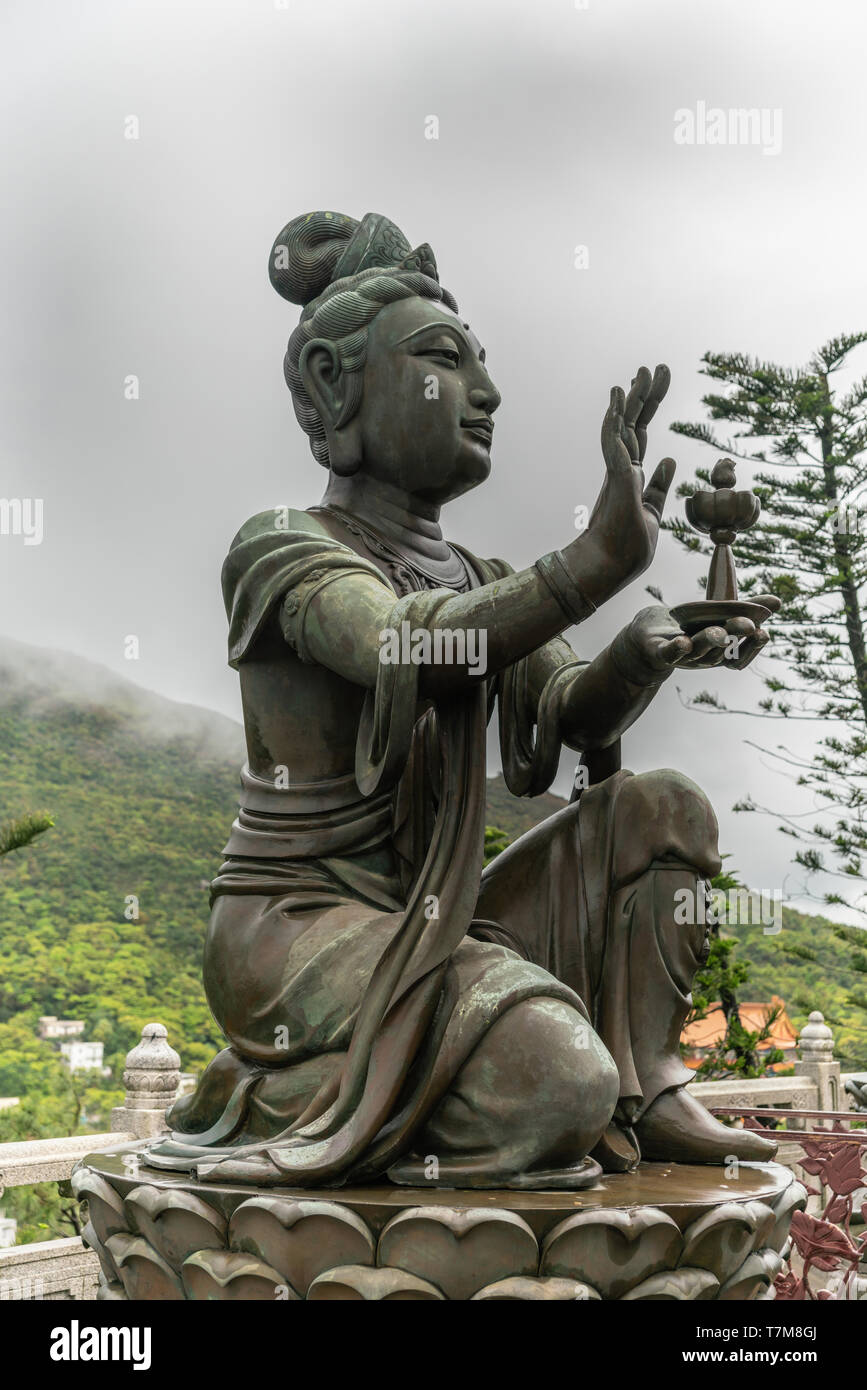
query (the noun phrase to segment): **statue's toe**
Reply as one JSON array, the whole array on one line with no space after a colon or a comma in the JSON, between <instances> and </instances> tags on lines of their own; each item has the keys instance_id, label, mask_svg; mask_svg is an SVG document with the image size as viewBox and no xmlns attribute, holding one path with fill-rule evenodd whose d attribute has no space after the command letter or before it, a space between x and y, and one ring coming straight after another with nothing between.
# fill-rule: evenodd
<instances>
[{"instance_id":1,"label":"statue's toe","mask_svg":"<svg viewBox=\"0 0 867 1390\"><path fill-rule=\"evenodd\" d=\"M770 1161L777 1152L777 1143L753 1130L731 1128L719 1122L683 1087L659 1095L634 1127L644 1160L689 1163L725 1163L733 1158L743 1161Z\"/></svg>"}]
</instances>

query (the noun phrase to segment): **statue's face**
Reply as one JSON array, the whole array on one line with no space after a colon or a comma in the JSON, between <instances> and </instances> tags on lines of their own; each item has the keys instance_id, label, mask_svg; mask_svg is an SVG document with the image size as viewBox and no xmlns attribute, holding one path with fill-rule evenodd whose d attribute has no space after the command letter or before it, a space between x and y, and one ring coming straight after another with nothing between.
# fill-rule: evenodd
<instances>
[{"instance_id":1,"label":"statue's face","mask_svg":"<svg viewBox=\"0 0 867 1390\"><path fill-rule=\"evenodd\" d=\"M364 472L438 506L482 483L489 476L493 426L490 419L501 399L484 366L485 355L469 325L445 306L414 296L384 307L370 325L361 405L358 414Z\"/></svg>"}]
</instances>

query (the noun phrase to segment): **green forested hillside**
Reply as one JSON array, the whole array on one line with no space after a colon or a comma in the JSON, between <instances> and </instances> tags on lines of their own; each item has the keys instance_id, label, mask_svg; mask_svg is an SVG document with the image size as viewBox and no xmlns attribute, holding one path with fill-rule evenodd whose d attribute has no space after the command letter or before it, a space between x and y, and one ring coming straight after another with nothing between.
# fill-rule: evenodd
<instances>
[{"instance_id":1,"label":"green forested hillside","mask_svg":"<svg viewBox=\"0 0 867 1390\"><path fill-rule=\"evenodd\" d=\"M203 1000L198 961L207 915L207 895L202 883L214 873L232 819L242 743L239 728L232 721L158 698L85 663L3 641L0 647L0 820L28 810L49 809L56 826L0 864L0 1026L22 1012L86 1018L89 1037L102 1037L116 1076L124 1054L151 1016L165 1022L182 1053L184 1067L197 1068L211 1055L218 1037ZM19 1094L0 1047L0 1095ZM138 898L138 920L135 916L130 896Z\"/></svg>"},{"instance_id":2,"label":"green forested hillside","mask_svg":"<svg viewBox=\"0 0 867 1390\"><path fill-rule=\"evenodd\" d=\"M738 938L737 957L750 962L750 980L740 993L742 999L768 1001L775 993L785 1001L787 1014L798 1029L802 1026L811 1010L819 1009L834 1032L835 1052L845 1070L867 1070L867 931L838 924L818 916L806 915L784 907L781 930L777 936L764 936L761 926L726 928L724 933Z\"/></svg>"}]
</instances>

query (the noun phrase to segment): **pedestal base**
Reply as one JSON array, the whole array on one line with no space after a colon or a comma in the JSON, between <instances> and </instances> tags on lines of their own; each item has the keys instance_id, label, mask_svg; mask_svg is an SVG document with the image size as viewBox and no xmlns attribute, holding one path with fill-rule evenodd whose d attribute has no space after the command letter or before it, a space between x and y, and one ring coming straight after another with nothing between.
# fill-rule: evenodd
<instances>
[{"instance_id":1,"label":"pedestal base","mask_svg":"<svg viewBox=\"0 0 867 1390\"><path fill-rule=\"evenodd\" d=\"M89 1156L76 1167L72 1185L90 1213L83 1239L97 1252L102 1267L100 1298L142 1300L647 1300L751 1299L766 1296L780 1265L792 1214L806 1205L806 1193L788 1170L775 1164L740 1164L734 1177L721 1168L647 1163L637 1173L606 1176L597 1187L577 1193L447 1190L378 1186L324 1190L209 1185L144 1167L134 1146Z\"/></svg>"}]
</instances>

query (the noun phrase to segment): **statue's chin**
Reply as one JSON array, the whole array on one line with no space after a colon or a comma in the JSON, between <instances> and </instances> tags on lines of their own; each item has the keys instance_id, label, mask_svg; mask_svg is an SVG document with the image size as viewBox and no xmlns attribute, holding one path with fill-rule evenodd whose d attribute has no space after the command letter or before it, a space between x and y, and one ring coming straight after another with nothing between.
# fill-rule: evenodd
<instances>
[{"instance_id":1,"label":"statue's chin","mask_svg":"<svg viewBox=\"0 0 867 1390\"><path fill-rule=\"evenodd\" d=\"M491 471L491 461L488 454L480 449L477 454L474 450L473 457L463 460L460 471L454 478L437 490L436 498L428 493L428 499L442 505L467 493L486 481ZM426 494L421 490L421 496Z\"/></svg>"}]
</instances>

